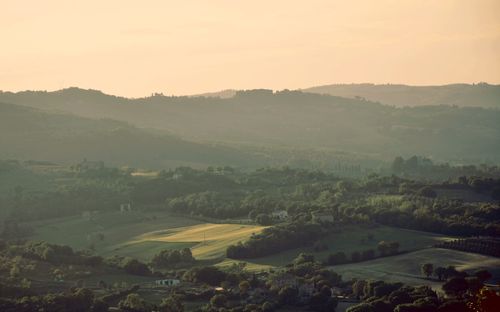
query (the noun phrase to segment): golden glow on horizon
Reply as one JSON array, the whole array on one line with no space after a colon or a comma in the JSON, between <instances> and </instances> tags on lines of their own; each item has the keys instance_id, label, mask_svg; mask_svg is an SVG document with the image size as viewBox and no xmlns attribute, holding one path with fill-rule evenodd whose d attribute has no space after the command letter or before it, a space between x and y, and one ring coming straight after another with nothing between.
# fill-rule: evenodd
<instances>
[{"instance_id":1,"label":"golden glow on horizon","mask_svg":"<svg viewBox=\"0 0 500 312\"><path fill-rule=\"evenodd\" d=\"M485 81L500 84L500 0L423 0L333 1L261 0L245 1L227 0L109 1L26 0L22 1L2 1L0 9L0 90L46 89L51 90L72 86L97 89L113 94L138 97L157 92L168 94L193 94L231 88L240 89L258 88L291 89L331 83L371 82L376 83L401 83L422 85Z\"/></svg>"}]
</instances>

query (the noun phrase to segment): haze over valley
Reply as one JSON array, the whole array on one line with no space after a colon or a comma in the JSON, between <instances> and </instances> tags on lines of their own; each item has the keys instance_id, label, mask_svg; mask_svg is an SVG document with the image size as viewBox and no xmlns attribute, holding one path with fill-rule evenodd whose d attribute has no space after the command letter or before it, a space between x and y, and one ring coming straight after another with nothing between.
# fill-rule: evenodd
<instances>
[{"instance_id":1,"label":"haze over valley","mask_svg":"<svg viewBox=\"0 0 500 312\"><path fill-rule=\"evenodd\" d=\"M500 25L500 2L493 0L378 0L168 1L90 0L82 1L25 1L3 2L0 11L0 265L0 312L500 312Z\"/></svg>"},{"instance_id":2,"label":"haze over valley","mask_svg":"<svg viewBox=\"0 0 500 312\"><path fill-rule=\"evenodd\" d=\"M23 144L16 140L29 140L45 145L58 136L65 137L75 145L61 144L67 151L48 148L40 156L44 160L72 160L77 155L84 155L91 159L100 159L119 164L131 163L153 168L167 164L167 160L183 159L195 163L204 163L189 151L198 148L209 164L240 164L243 159L249 167L270 165L277 156L262 154L262 147L319 151L351 154L358 158L386 162L398 155L408 156L417 155L424 156L439 162L452 162L456 164L471 164L475 162L496 162L500 154L500 141L499 110L487 100L472 106L457 106L446 101L441 106L434 102L424 106L396 107L358 97L352 98L314 94L303 91L276 91L260 89L235 92L234 96L225 98L198 96L194 97L154 95L146 98L132 99L108 95L99 91L71 88L53 92L29 91L14 93L0 92L0 102L19 105L2 104L3 139L17 146L2 151L4 158L29 159L37 145ZM486 87L482 85L463 85L464 92L473 95ZM487 86L494 91L484 95L488 99L494 96L498 86ZM452 89L444 98L456 97L456 87ZM293 159L307 161L301 153ZM23 126L22 121L30 123L31 130ZM334 161L330 158L327 165L334 166ZM125 139L128 133L127 145L119 141ZM409 99L415 94L409 91ZM11 123L21 128L10 127ZM287 159L278 159L286 164ZM141 154L148 149L148 155ZM75 128L67 133L69 127ZM21 108L28 106L35 109Z\"/></svg>"}]
</instances>

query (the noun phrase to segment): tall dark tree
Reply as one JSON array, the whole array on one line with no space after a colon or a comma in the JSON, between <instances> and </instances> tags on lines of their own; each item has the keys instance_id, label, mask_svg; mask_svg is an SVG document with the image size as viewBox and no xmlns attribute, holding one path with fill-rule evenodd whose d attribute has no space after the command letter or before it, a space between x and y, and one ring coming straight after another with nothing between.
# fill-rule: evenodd
<instances>
[{"instance_id":1,"label":"tall dark tree","mask_svg":"<svg viewBox=\"0 0 500 312\"><path fill-rule=\"evenodd\" d=\"M468 284L465 278L461 277L452 277L446 282L442 285L442 288L444 292L448 295L460 298L467 292L468 288Z\"/></svg>"},{"instance_id":2,"label":"tall dark tree","mask_svg":"<svg viewBox=\"0 0 500 312\"><path fill-rule=\"evenodd\" d=\"M405 163L404 159L400 156L397 156L394 160L391 166L392 171L396 173L400 173L403 171Z\"/></svg>"},{"instance_id":3,"label":"tall dark tree","mask_svg":"<svg viewBox=\"0 0 500 312\"><path fill-rule=\"evenodd\" d=\"M421 266L421 270L422 274L423 274L428 278L432 275L434 271L433 264L431 263L426 263Z\"/></svg>"}]
</instances>

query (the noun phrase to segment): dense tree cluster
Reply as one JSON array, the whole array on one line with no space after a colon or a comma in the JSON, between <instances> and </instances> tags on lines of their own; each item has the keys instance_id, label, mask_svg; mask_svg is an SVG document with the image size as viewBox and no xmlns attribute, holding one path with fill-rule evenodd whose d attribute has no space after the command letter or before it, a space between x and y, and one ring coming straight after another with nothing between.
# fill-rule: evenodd
<instances>
[{"instance_id":1,"label":"dense tree cluster","mask_svg":"<svg viewBox=\"0 0 500 312\"><path fill-rule=\"evenodd\" d=\"M14 255L19 255L23 257L37 260L46 261L56 265L61 264L75 264L95 266L101 264L103 260L100 256L90 255L83 252L75 252L71 247L63 245L51 244L46 242L28 241L21 244L11 243L9 246L8 252Z\"/></svg>"},{"instance_id":2,"label":"dense tree cluster","mask_svg":"<svg viewBox=\"0 0 500 312\"><path fill-rule=\"evenodd\" d=\"M392 226L459 236L471 236L475 235L500 236L500 220L498 216L500 212L500 206L497 204L485 203L464 203L463 201L424 197L420 196L378 196L376 200L368 198L367 200L359 200L355 208L346 202L344 210L351 215L356 214L366 215L368 219L378 223Z\"/></svg>"},{"instance_id":3,"label":"dense tree cluster","mask_svg":"<svg viewBox=\"0 0 500 312\"><path fill-rule=\"evenodd\" d=\"M492 195L493 199L500 200L499 194L500 186L500 178L489 177L482 175L477 176L473 175L471 176L462 176L457 179L460 185L466 186L471 188L475 191L479 193L488 194Z\"/></svg>"},{"instance_id":4,"label":"dense tree cluster","mask_svg":"<svg viewBox=\"0 0 500 312\"><path fill-rule=\"evenodd\" d=\"M360 251L353 251L349 257L342 251L330 254L328 256L324 263L327 265L339 265L349 263L353 263L363 261L371 260L375 258L376 254L375 250L371 249ZM382 257L394 255L399 253L399 242L388 242L382 241L378 244L379 256Z\"/></svg>"},{"instance_id":5,"label":"dense tree cluster","mask_svg":"<svg viewBox=\"0 0 500 312\"><path fill-rule=\"evenodd\" d=\"M195 193L166 200L166 209L172 212L184 214L189 214L199 216L204 216L216 218L234 218L243 216L248 214L248 210L241 206L238 200L238 194L230 194L211 191L204 191L206 192Z\"/></svg>"},{"instance_id":6,"label":"dense tree cluster","mask_svg":"<svg viewBox=\"0 0 500 312\"><path fill-rule=\"evenodd\" d=\"M377 222L382 224L454 235L500 235L500 206L492 203L470 203L438 197L438 189L461 190L481 193L486 196L493 196L498 185L498 178L483 176L464 176L439 184L429 184L395 176L378 176L373 174L359 180L343 179L323 172L288 168L267 168L250 172L243 172L230 168L209 168L205 170L197 170L187 167L181 167L174 170L160 172L158 176L145 179L132 176L129 169L119 170L101 165L96 167L84 162L77 165L68 173L69 183L46 192L34 193L28 192L21 187L6 195L0 194L0 204L10 212L9 223L2 230L4 237L20 237L23 231L19 221L82 213L90 210L94 211L117 210L121 203L130 202L140 210L164 210L176 213L224 219L231 218L248 218L266 225L273 223L266 217L275 211L286 210L291 220L318 211L332 214L340 222Z\"/></svg>"},{"instance_id":7,"label":"dense tree cluster","mask_svg":"<svg viewBox=\"0 0 500 312\"><path fill-rule=\"evenodd\" d=\"M213 266L206 266L204 267L195 267L189 270L184 274L183 279L196 283L202 283L214 286L218 286L227 278L227 274L219 269Z\"/></svg>"},{"instance_id":8,"label":"dense tree cluster","mask_svg":"<svg viewBox=\"0 0 500 312\"><path fill-rule=\"evenodd\" d=\"M380 241L377 246L377 248L379 252L382 257L384 256L393 255L397 254L399 249L400 244L396 241Z\"/></svg>"},{"instance_id":9,"label":"dense tree cluster","mask_svg":"<svg viewBox=\"0 0 500 312\"><path fill-rule=\"evenodd\" d=\"M270 291L270 297L276 296L276 302L278 307L295 306L304 306L313 311L330 311L334 310L338 303L336 298L332 296L331 288L342 284L341 276L330 270L325 269L322 265L315 261L311 255L305 254L301 254L294 260L292 264L285 269L271 274L267 277L266 284Z\"/></svg>"},{"instance_id":10,"label":"dense tree cluster","mask_svg":"<svg viewBox=\"0 0 500 312\"><path fill-rule=\"evenodd\" d=\"M416 178L421 178L437 180L457 179L465 176L476 177L498 178L500 175L500 167L496 166L489 166L485 164L477 165L469 165L453 166L447 163L441 164L436 164L430 159L425 157L413 156L406 159L398 155L393 161L391 165L391 171L396 174L406 176L410 176Z\"/></svg>"},{"instance_id":11,"label":"dense tree cluster","mask_svg":"<svg viewBox=\"0 0 500 312\"><path fill-rule=\"evenodd\" d=\"M76 288L67 293L51 294L40 296L36 296L24 297L16 299L10 299L0 298L0 310L7 312L20 312L43 311L64 312L68 311L81 312L103 312L108 311L108 305L104 302L96 298L92 291L82 288Z\"/></svg>"},{"instance_id":12,"label":"dense tree cluster","mask_svg":"<svg viewBox=\"0 0 500 312\"><path fill-rule=\"evenodd\" d=\"M356 280L352 286L353 295L363 299L362 303L351 307L346 310L349 312L373 312L384 311L407 312L484 312L496 311L492 308L500 305L500 297L496 292L486 289L483 284L484 280L477 277L467 277L462 272L458 272L458 275L451 277L443 284L442 288L447 297L440 296L433 290L429 287L425 286L414 287L410 286L406 286L401 283L388 283L381 281L374 281ZM425 274L428 274L431 270L430 266L425 265Z\"/></svg>"},{"instance_id":13,"label":"dense tree cluster","mask_svg":"<svg viewBox=\"0 0 500 312\"><path fill-rule=\"evenodd\" d=\"M28 184L32 183L43 184L43 191L34 191L19 185L12 185L13 192L0 193L0 203L5 211L9 212L9 218L18 221L28 221L80 214L85 211L110 210L117 209L120 203L128 199L132 178L129 171L125 171L115 168L102 167L92 168L85 167L85 162L72 167L69 171L53 176L40 176L32 174L25 183ZM55 181L59 179L64 180L64 184L60 185ZM20 176L27 175L20 172Z\"/></svg>"},{"instance_id":14,"label":"dense tree cluster","mask_svg":"<svg viewBox=\"0 0 500 312\"><path fill-rule=\"evenodd\" d=\"M153 266L163 268L181 265L192 264L195 260L189 248L184 248L180 250L176 249L167 249L161 251L152 258L151 262Z\"/></svg>"},{"instance_id":15,"label":"dense tree cluster","mask_svg":"<svg viewBox=\"0 0 500 312\"><path fill-rule=\"evenodd\" d=\"M477 253L496 257L500 257L500 238L485 238L472 238L458 239L449 241L445 241L435 245L435 247L442 248L452 249L457 250L468 252Z\"/></svg>"},{"instance_id":16,"label":"dense tree cluster","mask_svg":"<svg viewBox=\"0 0 500 312\"><path fill-rule=\"evenodd\" d=\"M498 180L488 177L460 176L458 180L432 184L401 177L371 175L361 179L341 179L323 172L283 168L268 168L251 172L240 172L231 168L212 168L197 170L185 167L159 173L157 177L135 178L128 171L84 164L73 168L68 174L73 182L53 192L34 194L18 189L7 195L0 194L0 203L12 212L2 230L5 238L17 238L22 232L20 222L32 219L48 210L54 215L76 214L94 207L98 210L118 210L119 203L129 201L144 210L159 210L191 215L218 218L249 218L245 221L269 226L246 241L227 247L227 257L235 259L256 258L295 248L312 246L315 251L322 252L329 248L322 239L327 235L333 234L345 225L378 224L463 236L487 235L493 237L500 235L500 206L492 201L479 203L445 198L439 194L443 189L448 190L479 192L487 198L494 198ZM309 254L301 254L295 261L277 274L266 275L266 284L244 272L209 267L194 267L176 276L192 283L238 288L238 294L216 294L212 291L204 295L210 302L207 309L226 309L235 301L254 298L247 311L268 311L289 306L302 305L313 311L330 311L337 305L332 293L332 287L341 285L340 276L324 268ZM427 279L435 278L444 282L443 290L452 300L439 299L431 289L374 281L356 281L352 293L365 301L351 311L447 311L465 306L470 302L497 300L481 287L488 275L484 272L470 276L451 267L436 267L431 263L424 263L420 269ZM75 251L69 247L41 242L0 242L0 249L9 255L49 262L55 265L100 265L103 260L86 252ZM330 254L323 265L335 265L399 254L398 241L380 241L375 249L358 250L348 254L338 252ZM497 256L500 247L496 238L469 238L441 243L438 247L448 248ZM174 269L184 263L191 265L196 264L189 249L161 251L152 259L151 266L160 269ZM115 256L104 260L104 265L115 267L129 274L162 277L163 273L153 272L147 264L132 258ZM136 294L121 294L120 309L128 311L170 310L175 300L162 306L152 307ZM15 287L22 285L17 268L9 263ZM272 219L272 212L285 210L288 216L283 220ZM333 217L333 221L323 222L316 217L322 214ZM2 304L18 306L17 300L2 300ZM256 287L266 295L254 294ZM261 298L271 298L266 306ZM5 165L0 170L15 170ZM63 301L58 297L50 301Z\"/></svg>"},{"instance_id":17,"label":"dense tree cluster","mask_svg":"<svg viewBox=\"0 0 500 312\"><path fill-rule=\"evenodd\" d=\"M255 234L247 241L232 245L227 248L227 256L234 259L253 258L259 257L294 248L310 245L321 237L323 231L320 225L306 222L295 222L291 223L282 224L264 229L261 233Z\"/></svg>"},{"instance_id":18,"label":"dense tree cluster","mask_svg":"<svg viewBox=\"0 0 500 312\"><path fill-rule=\"evenodd\" d=\"M146 276L151 276L152 274L151 270L148 265L138 260L133 258L114 255L114 256L104 259L104 263L109 266L124 270L125 272L133 275Z\"/></svg>"},{"instance_id":19,"label":"dense tree cluster","mask_svg":"<svg viewBox=\"0 0 500 312\"><path fill-rule=\"evenodd\" d=\"M337 181L336 177L320 172L292 169L285 167L280 169L272 168L261 169L249 174L236 176L232 170L233 176L223 176L215 175L210 172L196 171L190 175L182 175L182 179L174 181L176 184L191 183L202 187L200 192L193 192L193 188L186 194L174 197L167 193L163 194L166 199L166 209L173 212L195 215L199 215L217 218L230 218L251 216L254 220L258 215L267 214L275 210L297 210L301 205L300 201L310 197L310 191L317 192L315 196L319 195L317 184L310 187L310 183L316 184ZM281 197L271 196L271 190L294 187L295 193ZM223 178L226 183L217 182ZM165 173L163 176L168 179L169 175ZM173 175L180 175L176 170ZM268 192L261 190L268 188ZM196 180L192 181L195 176Z\"/></svg>"}]
</instances>

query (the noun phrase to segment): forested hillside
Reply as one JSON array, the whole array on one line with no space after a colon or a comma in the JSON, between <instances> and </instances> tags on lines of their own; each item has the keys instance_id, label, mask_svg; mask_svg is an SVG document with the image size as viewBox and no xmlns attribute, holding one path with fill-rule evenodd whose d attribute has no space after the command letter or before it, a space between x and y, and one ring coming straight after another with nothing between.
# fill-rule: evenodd
<instances>
[{"instance_id":1,"label":"forested hillside","mask_svg":"<svg viewBox=\"0 0 500 312\"><path fill-rule=\"evenodd\" d=\"M40 92L0 93L0 101L65 112L91 118L108 118L125 121L135 126L169 131L184 138L195 140L269 146L285 146L299 148L321 148L360 154L380 159L390 160L396 155L424 155L439 160L454 161L462 163L473 162L498 161L500 153L500 111L495 109L442 106L431 106L396 108L360 99L353 99L291 91L274 92L269 90L238 91L233 98L183 97L174 97L159 95L138 99L129 99L107 95L97 91L73 88L54 92Z\"/></svg>"},{"instance_id":2,"label":"forested hillside","mask_svg":"<svg viewBox=\"0 0 500 312\"><path fill-rule=\"evenodd\" d=\"M126 123L105 119L95 119L83 118L61 113L49 113L17 105L0 103L0 159L42 160L72 162L86 158L90 160L97 160L116 165L156 167L166 167L190 164L203 166L214 164L250 165L263 162L257 162L258 157L229 148L188 142L165 132L144 130L138 129Z\"/></svg>"}]
</instances>

